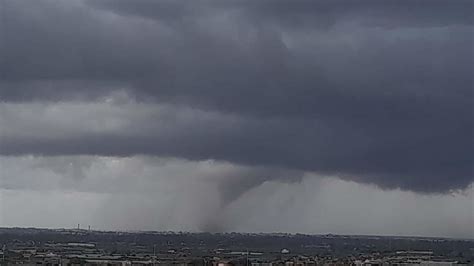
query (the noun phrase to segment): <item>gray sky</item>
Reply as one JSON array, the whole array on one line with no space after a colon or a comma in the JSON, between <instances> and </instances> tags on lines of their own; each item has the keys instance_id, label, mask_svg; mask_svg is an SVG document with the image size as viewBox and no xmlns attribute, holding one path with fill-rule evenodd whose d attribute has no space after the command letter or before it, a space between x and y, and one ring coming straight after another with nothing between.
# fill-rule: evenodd
<instances>
[{"instance_id":1,"label":"gray sky","mask_svg":"<svg viewBox=\"0 0 474 266\"><path fill-rule=\"evenodd\" d=\"M0 0L0 225L70 227L79 222L103 229L134 229L214 231L280 231L321 233L474 236L473 190L473 24L473 1L359 1L253 1L208 1L94 0L89 1L29 0Z\"/></svg>"}]
</instances>

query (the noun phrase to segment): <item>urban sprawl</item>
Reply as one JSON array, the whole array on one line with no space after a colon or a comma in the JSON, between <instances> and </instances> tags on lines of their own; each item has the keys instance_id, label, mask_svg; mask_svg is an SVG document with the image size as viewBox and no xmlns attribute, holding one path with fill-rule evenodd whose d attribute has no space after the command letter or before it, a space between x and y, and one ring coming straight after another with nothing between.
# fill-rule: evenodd
<instances>
[{"instance_id":1,"label":"urban sprawl","mask_svg":"<svg viewBox=\"0 0 474 266\"><path fill-rule=\"evenodd\" d=\"M167 232L118 232L69 229L0 228L0 265L7 265L189 265L204 265L220 266L237 265L260 266L347 265L418 265L422 266L433 265L439 266L450 265L473 265L474 255L474 239L458 239L411 237L365 236L282 234L203 233Z\"/></svg>"}]
</instances>

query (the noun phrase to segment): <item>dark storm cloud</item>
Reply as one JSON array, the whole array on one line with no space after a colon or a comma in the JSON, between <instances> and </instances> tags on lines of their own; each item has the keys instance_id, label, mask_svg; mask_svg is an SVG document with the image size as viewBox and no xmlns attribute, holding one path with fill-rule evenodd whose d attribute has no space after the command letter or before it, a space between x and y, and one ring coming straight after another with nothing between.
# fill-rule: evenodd
<instances>
[{"instance_id":1,"label":"dark storm cloud","mask_svg":"<svg viewBox=\"0 0 474 266\"><path fill-rule=\"evenodd\" d=\"M443 26L457 24L473 24L473 15L467 10L473 7L472 1L460 1L447 3L446 1L434 0L436 1L425 0L405 1L391 0L387 1L365 0L356 2L344 0L328 1L319 1L304 0L292 1L278 0L274 1L270 0L262 1L245 1L250 6L249 11L252 12L257 20L262 17L268 17L274 20L274 22L297 27L332 26L343 20L360 20L365 26L398 27L424 27ZM234 2L241 4L238 0Z\"/></svg>"},{"instance_id":2,"label":"dark storm cloud","mask_svg":"<svg viewBox=\"0 0 474 266\"><path fill-rule=\"evenodd\" d=\"M255 22L264 23L275 23L281 26L300 27L330 27L339 22L358 20L368 26L396 27L400 26L429 27L466 24L473 25L473 16L471 11L474 6L473 2L468 0L453 1L449 2L441 0L417 0L413 1L399 0L380 1L374 0L353 1L341 0L326 1L322 0L298 0L294 1L282 0L264 0L260 1L244 0L228 0L224 1L210 0L188 2L167 0L163 1L141 0L131 2L126 0L101 0L97 1L89 0L89 4L124 15L130 15L149 18L164 21L182 21L189 17L197 17L218 11L236 12Z\"/></svg>"},{"instance_id":3,"label":"dark storm cloud","mask_svg":"<svg viewBox=\"0 0 474 266\"><path fill-rule=\"evenodd\" d=\"M225 117L209 123L186 122L196 128L175 126L168 135L156 134L142 135L138 129L150 130L150 125L163 123L152 116L133 124L137 132L107 132L69 131L58 137L8 135L2 139L1 154L94 154L126 156L136 154L148 154L200 160L211 158L249 165L258 165L337 174L358 181L419 191L444 191L465 187L473 181L472 164L473 15L471 1L389 1L383 5L377 1L364 1L359 4L343 1L206 1L190 4L174 1L92 1L69 3L58 1L2 1L0 97L5 102L92 100L103 99L118 89L139 102L172 104L206 110ZM225 120L228 114L239 118L238 124Z\"/></svg>"},{"instance_id":4,"label":"dark storm cloud","mask_svg":"<svg viewBox=\"0 0 474 266\"><path fill-rule=\"evenodd\" d=\"M335 174L345 178L389 188L399 187L419 191L442 191L466 187L472 180L469 174L471 162L469 155L472 145L463 141L470 136L454 133L459 129L455 128L443 131L441 136L426 131L400 130L393 132L389 129L369 132L365 129L344 122L328 124L310 120L266 119L252 119L198 111L177 109L173 107L156 109L152 106L122 105L111 107L103 107L99 104L80 105L63 104L27 110L28 106L6 106L2 111L1 123L12 125L2 135L1 152L6 155L34 154L49 155L71 155L90 154L110 156L128 156L138 154L178 157L194 160L216 159L246 165L312 171L324 174ZM248 184L258 184L267 179L275 178L275 171L266 173L260 170ZM239 189L246 190L248 185L242 184L231 188L237 195ZM449 133L458 137L440 142ZM302 175L295 171L293 176L297 178Z\"/></svg>"}]
</instances>

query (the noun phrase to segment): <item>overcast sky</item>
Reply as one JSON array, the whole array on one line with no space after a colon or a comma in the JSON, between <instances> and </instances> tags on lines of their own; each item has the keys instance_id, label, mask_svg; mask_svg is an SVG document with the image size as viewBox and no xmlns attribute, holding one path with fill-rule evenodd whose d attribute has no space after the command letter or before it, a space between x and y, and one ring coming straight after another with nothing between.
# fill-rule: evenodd
<instances>
[{"instance_id":1,"label":"overcast sky","mask_svg":"<svg viewBox=\"0 0 474 266\"><path fill-rule=\"evenodd\" d=\"M199 0L195 1L157 0L0 0L0 226L74 227L78 223L98 229L130 230L246 231L474 237L473 141L474 1L412 0L362 1L284 0L238 1Z\"/></svg>"}]
</instances>

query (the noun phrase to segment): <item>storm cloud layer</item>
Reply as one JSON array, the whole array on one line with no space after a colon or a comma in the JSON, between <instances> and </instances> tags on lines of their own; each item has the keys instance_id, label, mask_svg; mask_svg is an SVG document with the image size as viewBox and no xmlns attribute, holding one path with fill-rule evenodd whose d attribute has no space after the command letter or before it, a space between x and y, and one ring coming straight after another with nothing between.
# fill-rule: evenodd
<instances>
[{"instance_id":1,"label":"storm cloud layer","mask_svg":"<svg viewBox=\"0 0 474 266\"><path fill-rule=\"evenodd\" d=\"M139 155L180 158L193 161L214 160L259 169L256 174L242 173L258 181L248 183L243 190L271 178L299 180L304 172L333 175L353 181L374 184L383 188L398 188L419 192L446 192L465 188L473 182L473 28L472 1L388 1L383 3L368 0L357 3L346 1L160 1L137 0L57 1L53 0L31 1L1 0L0 27L0 155L13 157L31 154L39 156L89 155L126 157Z\"/></svg>"}]
</instances>

